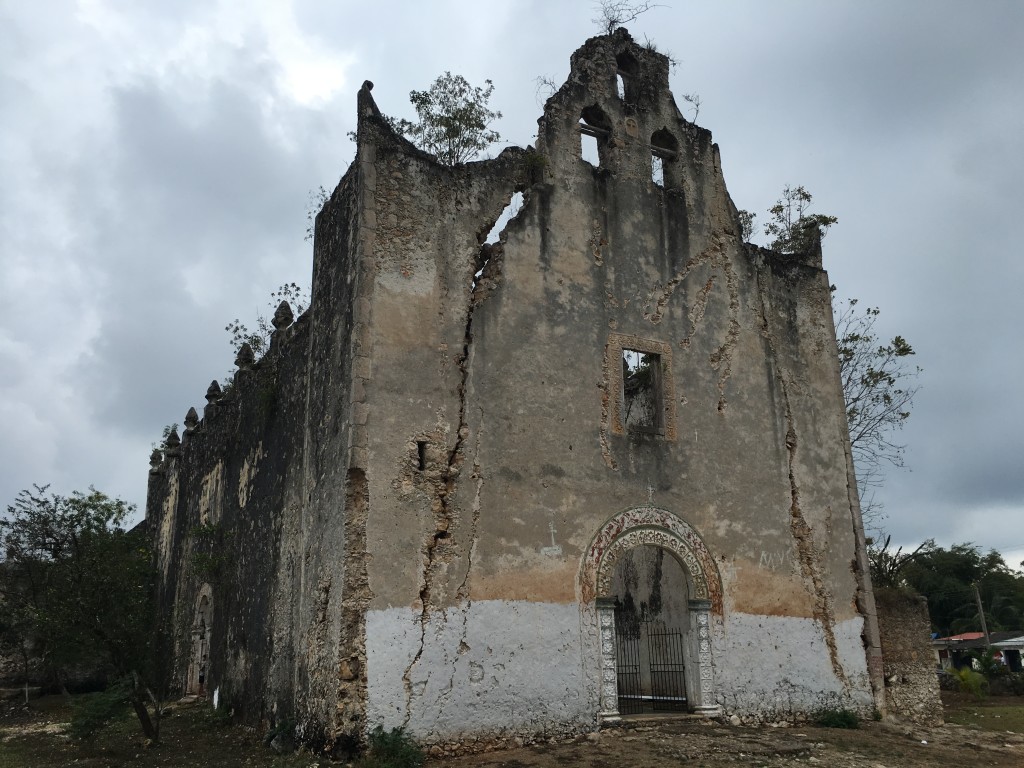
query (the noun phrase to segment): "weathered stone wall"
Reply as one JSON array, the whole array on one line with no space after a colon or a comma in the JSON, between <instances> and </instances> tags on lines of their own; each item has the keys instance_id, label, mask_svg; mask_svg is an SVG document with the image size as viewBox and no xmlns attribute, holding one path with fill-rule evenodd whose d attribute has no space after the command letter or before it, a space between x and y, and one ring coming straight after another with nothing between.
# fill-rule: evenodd
<instances>
[{"instance_id":1,"label":"weathered stone wall","mask_svg":"<svg viewBox=\"0 0 1024 768\"><path fill-rule=\"evenodd\" d=\"M159 519L156 533L162 600L174 610L165 629L175 649L177 676L185 686L193 659L192 642L202 588L209 601L210 640L209 663L204 683L208 693L219 687L221 700L248 720L276 719L280 708L292 716L293 671L280 668L294 655L287 605L279 605L280 580L287 550L279 546L284 528L290 527L302 453L302 414L305 405L304 362L308 331L306 319L275 338L275 347L254 370L239 370L232 387L206 407L203 419L186 428L181 446L169 448L163 462L151 472L150 501L149 517Z\"/></svg>"},{"instance_id":2,"label":"weathered stone wall","mask_svg":"<svg viewBox=\"0 0 1024 768\"><path fill-rule=\"evenodd\" d=\"M318 219L318 227L330 227L333 236L318 238L313 294L314 307L291 326L275 331L269 352L252 367L243 365L226 393L212 387L202 420L187 417L182 444L170 446L151 472L147 516L154 530L160 573L160 599L168 622L164 631L175 651L175 681L183 690L196 687L194 639L201 598L209 600L209 660L204 682L205 695L219 689L219 700L246 722L268 725L295 720L304 739L317 746L331 746L344 737L339 725L339 651L342 647L344 559L348 426L352 421L345 398L351 378L352 293L351 234L355 229L354 177L350 174L339 186Z\"/></svg>"},{"instance_id":3,"label":"weathered stone wall","mask_svg":"<svg viewBox=\"0 0 1024 768\"><path fill-rule=\"evenodd\" d=\"M360 138L374 144L377 276L373 301L373 373L367 386L371 443L369 540L382 548L369 562L370 612L367 628L370 722L407 726L428 741L467 731L509 736L546 728L582 729L594 724L601 678L593 593L579 567L598 530L613 514L652 502L691 524L713 554L722 589L712 627L718 704L748 717L770 719L839 702L869 712L873 704L864 650L863 591L857 568L857 498L851 479L827 280L818 253L792 259L743 245L710 133L682 120L667 88L667 62L621 37L591 39L575 56L570 80L546 105L536 151L454 169L441 168L380 129ZM658 353L666 366L663 434L638 434L621 425L621 348ZM526 203L493 249L479 246L500 205L522 184ZM580 114L605 127L598 169L580 159ZM652 136L671 134L678 152L666 162L664 187L651 182ZM639 72L621 100L615 91L616 55L635 56ZM425 442L427 465L420 471L416 445Z\"/></svg>"},{"instance_id":4,"label":"weathered stone wall","mask_svg":"<svg viewBox=\"0 0 1024 768\"><path fill-rule=\"evenodd\" d=\"M883 662L887 711L888 716L924 725L942 724L943 718L935 655L931 642L931 625L925 598L902 590L887 589L875 589Z\"/></svg>"},{"instance_id":5,"label":"weathered stone wall","mask_svg":"<svg viewBox=\"0 0 1024 768\"><path fill-rule=\"evenodd\" d=\"M187 633L203 583L191 563L190 529L209 518L234 559L214 593L210 680L252 719L296 718L303 739L341 749L375 725L405 726L422 741L491 743L587 730L614 713L614 624L605 610L612 566L633 545L659 545L677 559L687 576L687 690L694 708L753 720L790 719L827 705L871 710L877 638L847 436L827 278L819 251L787 257L744 244L711 134L682 118L668 89L668 59L635 43L623 32L590 40L573 57L569 80L546 104L535 149L507 149L494 159L447 168L394 134L373 103L370 82L359 91L358 157L317 219L312 308L288 342L240 381L233 406L221 405L155 473L149 507L160 544L166 602L175 604L177 632ZM657 385L647 396L650 423L636 428L625 415L623 349L650 356ZM517 190L525 202L494 244L484 239ZM598 142L599 168L581 159L581 134ZM269 419L260 412L260 391L277 391L280 404ZM651 180L654 155L664 164L663 181Z\"/></svg>"}]
</instances>

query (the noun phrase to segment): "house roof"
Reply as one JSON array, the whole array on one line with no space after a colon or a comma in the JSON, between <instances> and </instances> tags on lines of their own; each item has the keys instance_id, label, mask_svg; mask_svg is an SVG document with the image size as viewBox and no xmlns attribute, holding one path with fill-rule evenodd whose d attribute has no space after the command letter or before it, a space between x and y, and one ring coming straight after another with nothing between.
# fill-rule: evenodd
<instances>
[{"instance_id":1,"label":"house roof","mask_svg":"<svg viewBox=\"0 0 1024 768\"><path fill-rule=\"evenodd\" d=\"M1019 650L1024 649L1024 635L1011 638L997 642L993 642L992 646L1007 649L1017 649Z\"/></svg>"},{"instance_id":2,"label":"house roof","mask_svg":"<svg viewBox=\"0 0 1024 768\"><path fill-rule=\"evenodd\" d=\"M932 641L933 646L937 648L962 649L982 649L989 646L1004 648L1024 647L1024 631L1020 630L1011 631L997 631L989 633L989 643L986 644L984 632L968 632L947 637L937 638Z\"/></svg>"},{"instance_id":3,"label":"house roof","mask_svg":"<svg viewBox=\"0 0 1024 768\"><path fill-rule=\"evenodd\" d=\"M935 639L942 641L951 641L960 642L980 639L984 637L984 632L967 632L951 636Z\"/></svg>"}]
</instances>

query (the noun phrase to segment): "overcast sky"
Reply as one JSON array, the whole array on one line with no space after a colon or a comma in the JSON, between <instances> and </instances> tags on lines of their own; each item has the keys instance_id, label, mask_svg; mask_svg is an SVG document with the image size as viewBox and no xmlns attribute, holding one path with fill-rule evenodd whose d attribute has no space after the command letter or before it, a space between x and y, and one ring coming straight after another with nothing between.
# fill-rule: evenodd
<instances>
[{"instance_id":1,"label":"overcast sky","mask_svg":"<svg viewBox=\"0 0 1024 768\"><path fill-rule=\"evenodd\" d=\"M179 0L173 3L102 0L0 0L0 505L34 482L63 493L92 486L144 506L150 445L233 367L226 323L237 317L251 325L273 289L284 282L310 283L312 247L304 238L310 190L335 185L352 158L356 91L369 78L382 111L412 117L407 95L447 70L496 84L492 105L505 114L497 127L509 144L532 144L538 115L537 76L565 80L570 53L597 31L591 1L363 2L344 0ZM908 469L890 472L881 495L895 541L910 545L932 536L941 544L969 541L1004 552L1012 566L1024 559L1024 360L1021 327L1024 263L1019 253L1024 195L1024 2L934 0L671 2L628 25L637 41L648 39L679 62L671 77L674 94L700 94L699 120L719 142L728 187L738 207L764 214L785 184L803 184L814 194L815 210L840 217L825 241L825 265L841 294L881 308L880 332L907 337L924 372L912 416L902 435Z\"/></svg>"}]
</instances>

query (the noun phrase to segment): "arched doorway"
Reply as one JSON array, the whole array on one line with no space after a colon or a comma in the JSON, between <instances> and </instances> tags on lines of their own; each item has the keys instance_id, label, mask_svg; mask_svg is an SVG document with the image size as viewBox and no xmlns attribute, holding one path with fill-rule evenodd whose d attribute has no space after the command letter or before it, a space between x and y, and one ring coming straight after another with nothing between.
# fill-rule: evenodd
<instances>
[{"instance_id":1,"label":"arched doorway","mask_svg":"<svg viewBox=\"0 0 1024 768\"><path fill-rule=\"evenodd\" d=\"M610 598L614 599L618 709L620 714L688 710L687 671L688 662L687 643L689 631L688 585L684 569L667 550L652 545L640 545L628 551L621 557L612 574Z\"/></svg>"},{"instance_id":2,"label":"arched doorway","mask_svg":"<svg viewBox=\"0 0 1024 768\"><path fill-rule=\"evenodd\" d=\"M186 694L205 695L209 667L209 658L212 623L212 588L208 585L204 585L200 591L197 601L191 632L191 641L190 660L187 673L186 688Z\"/></svg>"},{"instance_id":3,"label":"arched doorway","mask_svg":"<svg viewBox=\"0 0 1024 768\"><path fill-rule=\"evenodd\" d=\"M619 569L620 562L661 562L660 590L665 590L664 571L666 559L673 559L671 580L685 582L685 599L677 592L673 597L668 634L679 635L663 642L681 641L682 675L671 678L678 670L666 668L672 689L678 692L681 682L685 695L684 709L713 716L720 712L714 697L714 668L711 638L711 615L722 615L721 582L711 554L695 530L683 520L666 510L648 505L620 512L606 522L594 538L585 556L580 573L580 593L583 604L593 601L596 611L601 659L600 719L613 720L620 716L619 653L616 600L622 605L625 593L617 595L616 579L624 583L629 566ZM647 577L646 593L648 601L647 615L651 614L649 601L655 584ZM624 701L629 699L628 685L623 681ZM620 608L619 621L629 621ZM684 611L679 601L686 602Z\"/></svg>"}]
</instances>

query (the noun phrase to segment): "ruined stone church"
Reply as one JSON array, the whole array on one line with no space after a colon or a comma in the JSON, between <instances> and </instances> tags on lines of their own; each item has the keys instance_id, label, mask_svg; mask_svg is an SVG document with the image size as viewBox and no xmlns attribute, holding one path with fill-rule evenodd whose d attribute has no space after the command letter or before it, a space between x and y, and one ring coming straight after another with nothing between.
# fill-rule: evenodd
<instances>
[{"instance_id":1,"label":"ruined stone church","mask_svg":"<svg viewBox=\"0 0 1024 768\"><path fill-rule=\"evenodd\" d=\"M158 551L161 601L176 653L175 682L183 691L213 696L247 723L295 723L297 736L313 746L341 751L375 727L403 726L422 742L493 743L587 731L636 712L681 711L761 721L791 719L824 707L882 708L879 642L839 375L836 339L821 251L786 256L745 243L710 132L685 119L668 88L669 61L621 31L589 40L572 56L570 76L544 107L535 148L508 148L492 159L446 167L389 129L365 82L358 95L358 155L316 218L311 308L296 319L281 306L268 352L257 362L244 347L230 388L211 386L201 420L195 410L152 461L146 514ZM523 205L487 242L500 215L518 194Z\"/></svg>"}]
</instances>

